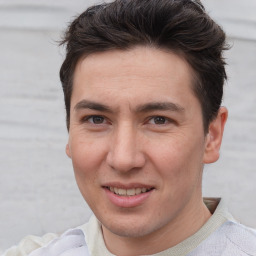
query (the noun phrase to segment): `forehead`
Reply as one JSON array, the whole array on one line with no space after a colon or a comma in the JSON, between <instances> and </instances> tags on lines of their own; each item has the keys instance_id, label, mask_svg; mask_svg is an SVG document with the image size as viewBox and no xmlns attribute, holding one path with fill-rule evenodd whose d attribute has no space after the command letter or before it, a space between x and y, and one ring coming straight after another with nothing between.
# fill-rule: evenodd
<instances>
[{"instance_id":1,"label":"forehead","mask_svg":"<svg viewBox=\"0 0 256 256\"><path fill-rule=\"evenodd\" d=\"M99 100L108 101L109 104L113 102L113 98L117 101L123 102L128 101L137 101L160 100L185 101L187 96L191 97L194 96L192 88L193 78L193 73L191 68L187 62L182 58L174 53L158 49L147 47L138 47L124 51L120 50L116 50L92 54L80 60L77 65L74 73L73 90L71 102L80 100L84 97L88 97Z\"/></svg>"}]
</instances>

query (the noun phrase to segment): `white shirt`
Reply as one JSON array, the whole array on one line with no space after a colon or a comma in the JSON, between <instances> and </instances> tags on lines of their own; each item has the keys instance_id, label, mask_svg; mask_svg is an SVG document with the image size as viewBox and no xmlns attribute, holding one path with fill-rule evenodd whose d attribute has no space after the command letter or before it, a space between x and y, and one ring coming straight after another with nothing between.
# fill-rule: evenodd
<instances>
[{"instance_id":1,"label":"white shirt","mask_svg":"<svg viewBox=\"0 0 256 256\"><path fill-rule=\"evenodd\" d=\"M202 226L202 228L193 235L175 246L164 251L154 254L154 256L256 256L256 231L242 225L236 222L226 208L222 200L221 200L210 219ZM77 228L69 230L60 236L54 235L56 237L43 242L37 237L30 237L22 241L19 245L8 250L1 256L90 256L115 256L108 251L105 245L101 229L101 224L93 215L89 222ZM215 201L213 199L206 199L205 202L209 209ZM47 240L45 235L43 239Z\"/></svg>"}]
</instances>

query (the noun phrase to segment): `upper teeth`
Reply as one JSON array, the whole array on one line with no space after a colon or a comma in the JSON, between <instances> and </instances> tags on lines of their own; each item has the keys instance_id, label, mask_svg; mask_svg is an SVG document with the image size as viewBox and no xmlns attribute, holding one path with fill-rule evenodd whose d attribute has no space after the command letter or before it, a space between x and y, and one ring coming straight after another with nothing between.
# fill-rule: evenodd
<instances>
[{"instance_id":1,"label":"upper teeth","mask_svg":"<svg viewBox=\"0 0 256 256\"><path fill-rule=\"evenodd\" d=\"M116 194L123 196L132 196L147 192L148 190L149 192L149 189L143 188L136 188L126 189L113 187L109 187L110 191L114 192Z\"/></svg>"}]
</instances>

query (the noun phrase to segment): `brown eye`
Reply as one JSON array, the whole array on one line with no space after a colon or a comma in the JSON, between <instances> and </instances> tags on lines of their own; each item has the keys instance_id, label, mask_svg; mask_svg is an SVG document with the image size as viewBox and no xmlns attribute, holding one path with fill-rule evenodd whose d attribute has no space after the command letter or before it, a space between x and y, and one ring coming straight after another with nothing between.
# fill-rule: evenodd
<instances>
[{"instance_id":1,"label":"brown eye","mask_svg":"<svg viewBox=\"0 0 256 256\"><path fill-rule=\"evenodd\" d=\"M164 124L166 123L166 118L161 116L158 116L153 118L153 122L156 124L161 124L159 125Z\"/></svg>"},{"instance_id":2,"label":"brown eye","mask_svg":"<svg viewBox=\"0 0 256 256\"><path fill-rule=\"evenodd\" d=\"M94 124L103 124L105 120L104 117L100 116L92 116L88 118L87 121Z\"/></svg>"},{"instance_id":3,"label":"brown eye","mask_svg":"<svg viewBox=\"0 0 256 256\"><path fill-rule=\"evenodd\" d=\"M93 116L93 123L98 124L102 124L104 122L104 118L99 116L95 116L94 118Z\"/></svg>"}]
</instances>

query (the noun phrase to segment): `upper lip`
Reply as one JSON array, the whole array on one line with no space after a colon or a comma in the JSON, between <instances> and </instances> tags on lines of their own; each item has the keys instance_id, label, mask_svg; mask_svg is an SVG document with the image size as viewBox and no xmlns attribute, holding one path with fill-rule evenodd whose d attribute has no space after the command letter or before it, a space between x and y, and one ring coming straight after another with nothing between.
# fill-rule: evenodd
<instances>
[{"instance_id":1,"label":"upper lip","mask_svg":"<svg viewBox=\"0 0 256 256\"><path fill-rule=\"evenodd\" d=\"M152 185L141 183L128 183L124 184L126 183L116 182L107 182L109 183L105 183L101 186L104 187L113 187L123 189L141 188L151 189L155 187Z\"/></svg>"}]
</instances>

